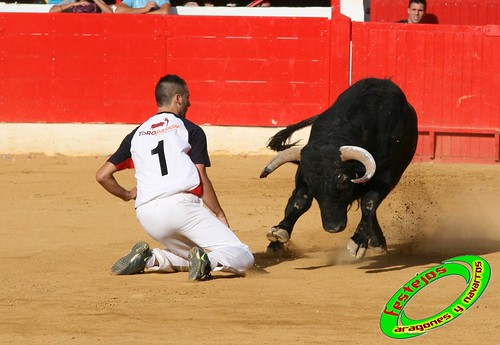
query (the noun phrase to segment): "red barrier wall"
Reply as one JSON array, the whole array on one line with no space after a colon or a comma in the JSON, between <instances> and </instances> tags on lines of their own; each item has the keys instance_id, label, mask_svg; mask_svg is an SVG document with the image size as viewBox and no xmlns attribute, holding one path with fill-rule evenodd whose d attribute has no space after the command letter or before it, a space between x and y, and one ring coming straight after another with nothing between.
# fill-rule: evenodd
<instances>
[{"instance_id":1,"label":"red barrier wall","mask_svg":"<svg viewBox=\"0 0 500 345\"><path fill-rule=\"evenodd\" d=\"M438 24L464 25L477 25L500 24L500 0L427 0L427 16L426 21L434 24L436 19ZM373 22L395 22L399 20L407 18L408 0L371 0L371 11L370 20Z\"/></svg>"},{"instance_id":2,"label":"red barrier wall","mask_svg":"<svg viewBox=\"0 0 500 345\"><path fill-rule=\"evenodd\" d=\"M139 123L145 115L155 110L154 87L159 77L167 73L176 73L188 80L193 101L190 116L195 122L212 124L273 126L285 125L321 111L329 106L338 93L349 85L349 42L350 20L342 15L333 21L326 18L212 17L201 16L73 15L6 14L1 16L0 41L2 45L0 95L0 122L61 122L106 122Z\"/></svg>"},{"instance_id":3,"label":"red barrier wall","mask_svg":"<svg viewBox=\"0 0 500 345\"><path fill-rule=\"evenodd\" d=\"M36 122L139 123L156 109L153 90L158 78L167 73L176 73L188 80L193 102L188 116L199 124L255 126L285 126L320 112L327 108L352 81L369 76L390 77L402 87L419 114L421 137L417 153L421 159L434 158L449 161L462 160L480 162L500 161L500 101L499 26L478 26L412 25L385 23L351 23L348 18L335 13L332 18L236 17L111 15L67 15L3 13L0 17L0 122Z\"/></svg>"}]
</instances>

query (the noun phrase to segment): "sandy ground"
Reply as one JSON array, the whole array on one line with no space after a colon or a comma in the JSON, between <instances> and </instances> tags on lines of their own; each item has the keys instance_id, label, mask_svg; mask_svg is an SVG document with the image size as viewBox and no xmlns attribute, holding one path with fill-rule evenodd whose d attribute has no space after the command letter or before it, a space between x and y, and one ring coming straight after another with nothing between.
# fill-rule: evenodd
<instances>
[{"instance_id":1,"label":"sandy ground","mask_svg":"<svg viewBox=\"0 0 500 345\"><path fill-rule=\"evenodd\" d=\"M298 221L286 258L278 259L266 256L266 231L280 220L287 200L293 188L294 166L284 166L266 179L257 178L269 156L214 156L209 172L233 229L240 238L252 248L257 264L244 279L218 273L212 281L188 283L186 273L164 274L150 273L132 276L111 276L109 270L114 261L127 252L136 241L145 240L154 246L137 222L132 203L125 203L107 194L94 180L95 172L106 157L25 156L3 155L0 159L0 246L1 273L0 296L0 344L367 344L390 344L399 342L384 335L379 328L380 314L391 296L416 274L448 258L463 254L480 255L492 266L492 278L483 296L461 317L448 324L409 341L413 344L500 344L500 165L447 165L432 163L418 163L410 166L400 183L379 209L379 219L388 241L389 252L386 256L369 252L363 261L353 261L346 253L345 246L359 220L359 211L354 206L349 213L349 227L341 234L329 234L322 231L317 204ZM413 300L405 310L409 317L422 318L432 315L450 304L466 288L463 280L447 277L431 285ZM133 181L132 171L118 174L121 183L131 186Z\"/></svg>"}]
</instances>

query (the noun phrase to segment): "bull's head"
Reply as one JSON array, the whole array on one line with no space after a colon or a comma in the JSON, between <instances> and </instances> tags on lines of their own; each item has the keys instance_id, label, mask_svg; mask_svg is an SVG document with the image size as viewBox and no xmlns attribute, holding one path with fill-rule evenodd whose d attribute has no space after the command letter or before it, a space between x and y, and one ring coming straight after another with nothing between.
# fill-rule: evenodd
<instances>
[{"instance_id":1,"label":"bull's head","mask_svg":"<svg viewBox=\"0 0 500 345\"><path fill-rule=\"evenodd\" d=\"M339 232L345 228L347 221L347 208L353 200L355 185L368 182L376 172L376 164L374 159L368 151L360 147L354 146L342 146L333 152L331 159L325 158L325 153L306 146L303 151L301 147L292 147L277 154L266 166L259 177L263 178L267 176L280 166L288 162L301 163L300 174L308 186L312 195L318 202L321 212L322 220L324 229L329 232ZM362 169L360 164L351 161L360 162L364 168L364 173L362 177L357 177L357 167Z\"/></svg>"}]
</instances>

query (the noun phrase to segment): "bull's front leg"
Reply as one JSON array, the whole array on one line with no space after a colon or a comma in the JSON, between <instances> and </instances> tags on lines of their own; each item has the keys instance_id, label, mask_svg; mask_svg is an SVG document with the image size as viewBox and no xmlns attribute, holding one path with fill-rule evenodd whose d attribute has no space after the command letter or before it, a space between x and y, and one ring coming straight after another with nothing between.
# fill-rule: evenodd
<instances>
[{"instance_id":1,"label":"bull's front leg","mask_svg":"<svg viewBox=\"0 0 500 345\"><path fill-rule=\"evenodd\" d=\"M297 179L296 188L289 199L285 210L285 214L283 220L279 224L275 226L267 233L267 237L270 242L268 246L267 252L276 254L282 252L284 248L284 243L289 241L294 226L297 221L312 205L312 197L307 186L301 179Z\"/></svg>"},{"instance_id":2,"label":"bull's front leg","mask_svg":"<svg viewBox=\"0 0 500 345\"><path fill-rule=\"evenodd\" d=\"M383 254L387 252L387 246L385 236L384 236L381 228L378 222L377 215L375 214L373 219L373 223L370 240L369 243L369 247L375 249L375 251L381 254Z\"/></svg>"},{"instance_id":3,"label":"bull's front leg","mask_svg":"<svg viewBox=\"0 0 500 345\"><path fill-rule=\"evenodd\" d=\"M371 246L380 247L382 252L386 247L386 242L376 216L377 209L382 199L383 199L377 191L370 191L363 196L361 200L361 209L362 215L361 220L354 234L349 241L347 247L348 250L351 255L359 259L365 257L369 242L370 241Z\"/></svg>"}]
</instances>

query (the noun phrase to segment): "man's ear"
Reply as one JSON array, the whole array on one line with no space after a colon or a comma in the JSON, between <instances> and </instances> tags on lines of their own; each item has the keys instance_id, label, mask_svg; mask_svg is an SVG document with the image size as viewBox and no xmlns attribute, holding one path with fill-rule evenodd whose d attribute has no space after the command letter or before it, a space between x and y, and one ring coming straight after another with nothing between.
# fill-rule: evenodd
<instances>
[{"instance_id":1,"label":"man's ear","mask_svg":"<svg viewBox=\"0 0 500 345\"><path fill-rule=\"evenodd\" d=\"M176 103L180 105L181 105L183 100L181 95L180 94L176 94L175 97Z\"/></svg>"}]
</instances>

